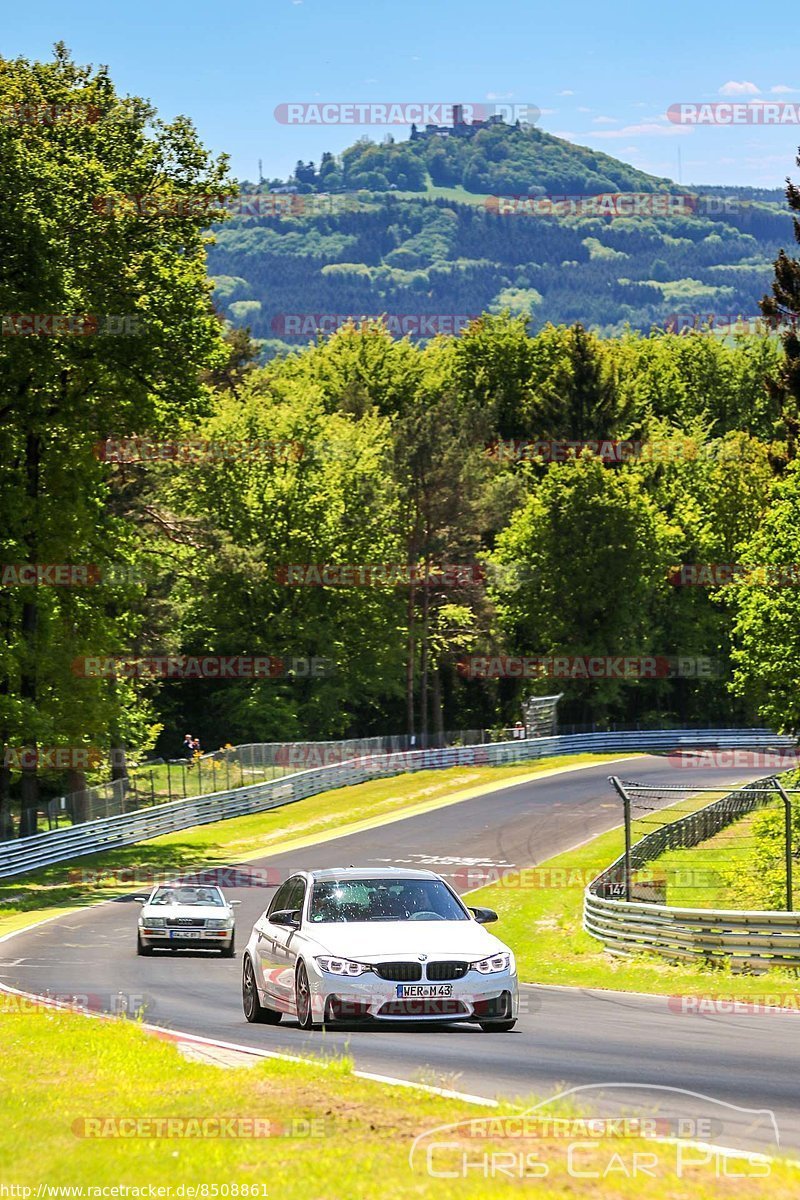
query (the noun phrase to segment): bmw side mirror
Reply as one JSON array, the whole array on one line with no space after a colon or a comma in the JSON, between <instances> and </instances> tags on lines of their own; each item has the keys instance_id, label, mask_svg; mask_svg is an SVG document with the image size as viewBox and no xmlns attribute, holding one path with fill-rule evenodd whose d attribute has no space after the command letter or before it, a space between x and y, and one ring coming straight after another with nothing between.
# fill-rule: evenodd
<instances>
[{"instance_id":1,"label":"bmw side mirror","mask_svg":"<svg viewBox=\"0 0 800 1200\"><path fill-rule=\"evenodd\" d=\"M481 924L486 924L494 922L498 920L498 915L494 910L487 908L475 907L471 907L470 910L474 915L476 921Z\"/></svg>"},{"instance_id":2,"label":"bmw side mirror","mask_svg":"<svg viewBox=\"0 0 800 1200\"><path fill-rule=\"evenodd\" d=\"M137 902L143 905L148 904L149 896L138 895L133 898L135 902Z\"/></svg>"},{"instance_id":3,"label":"bmw side mirror","mask_svg":"<svg viewBox=\"0 0 800 1200\"><path fill-rule=\"evenodd\" d=\"M243 902L240 900L234 900L229 902L229 906L232 907L240 906Z\"/></svg>"}]
</instances>

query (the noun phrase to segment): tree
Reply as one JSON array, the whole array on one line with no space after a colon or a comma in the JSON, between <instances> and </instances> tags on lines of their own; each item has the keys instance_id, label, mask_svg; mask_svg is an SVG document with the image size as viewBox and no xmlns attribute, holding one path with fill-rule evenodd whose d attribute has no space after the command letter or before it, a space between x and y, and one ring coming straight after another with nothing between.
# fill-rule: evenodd
<instances>
[{"instance_id":1,"label":"tree","mask_svg":"<svg viewBox=\"0 0 800 1200\"><path fill-rule=\"evenodd\" d=\"M739 558L740 563L751 570L724 591L733 614L733 659L735 670L732 686L734 693L745 698L763 721L778 730L793 731L800 729L800 591L796 564L800 562L800 462L795 459L775 486L771 504L760 524L752 531Z\"/></svg>"},{"instance_id":2,"label":"tree","mask_svg":"<svg viewBox=\"0 0 800 1200\"><path fill-rule=\"evenodd\" d=\"M220 328L210 304L205 269L204 211L187 204L187 194L209 197L226 190L225 163L205 154L186 118L162 123L144 99L121 101L107 72L76 65L60 44L52 62L3 61L0 76L0 106L20 117L0 124L0 167L7 185L0 197L0 310L4 315L0 358L0 427L6 451L0 469L4 562L104 563L125 553L126 522L107 513L109 468L91 449L100 437L173 430L177 414L199 414L207 400L199 370L213 367L221 352ZM0 744L35 746L42 738L108 741L130 690L74 677L69 664L77 652L100 654L127 649L134 631L129 613L117 611L103 588L62 589L33 585L4 595L5 651L0 679ZM22 834L35 832L39 779L33 766L21 771ZM147 195L159 202L143 208L136 198ZM46 120L28 119L30 113L51 114Z\"/></svg>"},{"instance_id":3,"label":"tree","mask_svg":"<svg viewBox=\"0 0 800 1200\"><path fill-rule=\"evenodd\" d=\"M771 393L782 404L784 421L789 434L791 458L797 453L797 443L800 432L800 337L797 326L800 319L800 259L789 257L782 248L774 264L775 276L772 286L772 295L764 298L761 303L762 312L771 324L781 327L785 358L780 373L771 383ZM800 214L800 188L787 179L786 197L793 214ZM794 215L793 222L795 240L800 244L800 216ZM795 163L800 168L800 152Z\"/></svg>"},{"instance_id":4,"label":"tree","mask_svg":"<svg viewBox=\"0 0 800 1200\"><path fill-rule=\"evenodd\" d=\"M551 467L498 538L494 559L500 569L492 590L497 604L499 632L511 652L522 655L629 656L659 653L661 648L653 644L652 615L659 592L665 590L670 551L669 528L633 472L611 471L586 451L581 457ZM572 712L587 720L622 702L623 688L650 688L651 683L600 678L563 683ZM544 677L538 687L545 690L553 686L553 679Z\"/></svg>"}]
</instances>

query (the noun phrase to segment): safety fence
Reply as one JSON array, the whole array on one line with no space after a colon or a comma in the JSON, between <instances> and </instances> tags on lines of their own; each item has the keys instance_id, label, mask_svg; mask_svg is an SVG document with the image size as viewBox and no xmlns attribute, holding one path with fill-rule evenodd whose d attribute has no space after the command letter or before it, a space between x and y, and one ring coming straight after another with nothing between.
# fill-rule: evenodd
<instances>
[{"instance_id":1,"label":"safety fence","mask_svg":"<svg viewBox=\"0 0 800 1200\"><path fill-rule=\"evenodd\" d=\"M101 783L47 801L39 811L50 830L99 818L128 813L160 804L271 781L303 769L340 763L368 754L386 754L418 749L437 749L455 745L477 745L554 733L556 697L538 698L530 704L530 726L501 729L458 730L426 735L390 735L341 740L243 744L224 746L212 752L179 759L155 759L127 768L124 777Z\"/></svg>"},{"instance_id":2,"label":"safety fence","mask_svg":"<svg viewBox=\"0 0 800 1200\"><path fill-rule=\"evenodd\" d=\"M69 859L136 843L186 828L282 806L325 791L408 772L465 765L498 765L564 754L662 751L685 748L743 748L772 751L794 746L792 739L781 737L765 729L744 730L706 730L637 731L546 737L478 745L357 756L349 761L300 771L278 779L160 805L130 813L122 813L0 844L0 877L10 877Z\"/></svg>"},{"instance_id":3,"label":"safety fence","mask_svg":"<svg viewBox=\"0 0 800 1200\"><path fill-rule=\"evenodd\" d=\"M622 956L646 952L674 961L730 962L740 968L761 970L780 965L800 966L800 914L792 911L792 881L791 798L797 790L783 788L775 777L767 777L736 790L695 811L668 822L630 846L630 797L656 793L663 798L691 793L693 788L656 788L611 778L625 805L626 851L587 886L584 898L583 924L586 931L600 940L610 953ZM786 842L786 909L782 911L740 910L670 906L649 895L631 896L632 881L640 871L646 880L642 885L633 884L633 890L646 893L653 887L644 868L671 850L695 848L735 822L777 800L783 805Z\"/></svg>"}]
</instances>

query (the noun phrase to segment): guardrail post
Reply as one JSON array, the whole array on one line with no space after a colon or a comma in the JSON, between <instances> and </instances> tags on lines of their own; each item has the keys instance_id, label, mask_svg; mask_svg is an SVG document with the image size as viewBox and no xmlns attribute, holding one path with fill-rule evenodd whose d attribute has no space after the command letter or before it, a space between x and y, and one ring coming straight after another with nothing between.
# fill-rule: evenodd
<instances>
[{"instance_id":1,"label":"guardrail post","mask_svg":"<svg viewBox=\"0 0 800 1200\"><path fill-rule=\"evenodd\" d=\"M610 776L609 780L623 801L625 838L624 867L624 874L625 896L626 901L631 901L631 808L630 799L618 777Z\"/></svg>"},{"instance_id":2,"label":"guardrail post","mask_svg":"<svg viewBox=\"0 0 800 1200\"><path fill-rule=\"evenodd\" d=\"M785 858L786 882L786 911L793 911L793 867L792 844L792 810L791 799L777 777L772 777L771 782L783 800L784 810Z\"/></svg>"}]
</instances>

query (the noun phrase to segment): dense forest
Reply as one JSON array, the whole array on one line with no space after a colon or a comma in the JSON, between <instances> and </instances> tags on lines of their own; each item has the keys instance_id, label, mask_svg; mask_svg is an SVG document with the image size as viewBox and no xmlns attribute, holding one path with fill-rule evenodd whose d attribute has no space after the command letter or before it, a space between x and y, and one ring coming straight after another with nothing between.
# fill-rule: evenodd
<instances>
[{"instance_id":1,"label":"dense forest","mask_svg":"<svg viewBox=\"0 0 800 1200\"><path fill-rule=\"evenodd\" d=\"M532 331L546 324L577 323L608 336L626 329L714 327L719 335L730 337L740 316L752 329L777 250L792 238L783 195L749 189L693 189L645 174L617 160L538 131L498 125L466 138L433 138L399 143L361 140L337 157L326 153L320 165L300 162L288 183L242 184L243 202L230 205L232 219L218 230L208 256L217 302L231 321L249 326L265 357L312 341L318 327L328 332L348 317L390 315L390 327L421 338L452 329L452 318L501 311L528 316ZM268 188L292 188L290 198Z\"/></svg>"},{"instance_id":2,"label":"dense forest","mask_svg":"<svg viewBox=\"0 0 800 1200\"><path fill-rule=\"evenodd\" d=\"M237 191L183 120L162 124L144 101L134 101L125 121L1 127L0 160L9 183L0 200L6 251L0 272L4 332L2 343L0 743L8 747L85 745L106 754L178 753L184 729L196 731L205 745L494 726L516 721L525 695L563 692L562 721L580 723L764 722L784 729L800 727L800 473L797 457L800 346L791 319L800 313L800 267L780 255L764 317L780 331L721 340L706 332L633 331L603 339L585 328L597 258L575 257L575 282L560 284L571 320L531 330L525 315L486 312L454 336L398 340L378 320L352 323L302 350L261 363L257 343L216 313L207 276L207 219L189 206L111 211L94 203L98 194L159 192L173 197ZM455 227L472 266L457 267L459 309L482 309L480 259L502 243L527 271L530 246L500 217L430 204L415 236L446 244ZM109 77L76 66L64 51L50 64L9 63L2 84L10 92L112 110L117 100ZM281 238L293 237L313 264L321 243L351 239L366 251L372 240L355 232L282 233L267 222L224 230L210 254L235 259L231 243L248 242L270 288ZM0 775L0 826L8 830L10 805L22 804L21 830L30 831L39 796L83 785L84 769L48 773L6 757ZM711 246L687 217L693 272L724 270L728 244L752 237L732 227ZM117 314L88 328L101 335L67 336L64 314ZM554 255L575 256L576 232L559 222L550 229ZM221 656L239 663L229 678L180 668ZM616 221L603 237L647 243L655 234ZM33 314L59 314L61 336L31 336ZM365 217L376 238L387 227L381 210ZM408 261L386 271L428 274ZM800 193L789 187L790 208L800 212Z\"/></svg>"}]
</instances>

